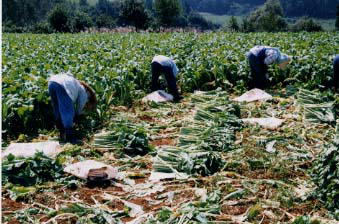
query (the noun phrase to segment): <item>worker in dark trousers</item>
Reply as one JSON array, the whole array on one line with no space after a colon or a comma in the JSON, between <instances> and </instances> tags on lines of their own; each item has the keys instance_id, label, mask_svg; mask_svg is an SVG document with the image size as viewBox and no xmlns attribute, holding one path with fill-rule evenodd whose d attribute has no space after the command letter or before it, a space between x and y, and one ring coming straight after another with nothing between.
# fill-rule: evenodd
<instances>
[{"instance_id":1,"label":"worker in dark trousers","mask_svg":"<svg viewBox=\"0 0 339 224\"><path fill-rule=\"evenodd\" d=\"M169 93L173 95L174 99L172 100L176 101L180 101L182 98L179 93L176 82L176 77L179 72L179 71L174 61L168 57L160 55L158 55L153 58L151 65L152 75L152 82L151 87L152 91L156 91L160 89L159 80L160 75L163 74L165 77L169 91Z\"/></svg>"},{"instance_id":2,"label":"worker in dark trousers","mask_svg":"<svg viewBox=\"0 0 339 224\"><path fill-rule=\"evenodd\" d=\"M333 65L334 73L333 80L333 84L336 91L339 91L339 54L334 58Z\"/></svg>"},{"instance_id":3,"label":"worker in dark trousers","mask_svg":"<svg viewBox=\"0 0 339 224\"><path fill-rule=\"evenodd\" d=\"M280 49L267 46L256 46L247 53L247 57L250 65L251 72L250 77L249 88L255 88L264 89L269 86L270 82L267 73L268 69L268 65L274 64L278 64L281 69L285 69L286 66L290 63L291 59L288 55L280 53Z\"/></svg>"},{"instance_id":4,"label":"worker in dark trousers","mask_svg":"<svg viewBox=\"0 0 339 224\"><path fill-rule=\"evenodd\" d=\"M68 73L63 73L51 76L48 81L48 86L49 94L51 97L55 120L56 120L56 125L60 132L60 140L65 141L72 144L81 144L81 142L75 138L75 134L73 129L73 125L74 121L78 119L80 114L82 114L83 110L93 110L97 104L97 100L94 91L85 83L74 78L72 74Z\"/></svg>"}]
</instances>

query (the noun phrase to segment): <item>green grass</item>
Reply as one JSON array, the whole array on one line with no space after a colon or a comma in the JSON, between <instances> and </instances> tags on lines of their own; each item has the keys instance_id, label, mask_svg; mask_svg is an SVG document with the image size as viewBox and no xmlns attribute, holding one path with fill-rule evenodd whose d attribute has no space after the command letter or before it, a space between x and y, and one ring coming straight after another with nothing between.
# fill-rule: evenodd
<instances>
[{"instance_id":1,"label":"green grass","mask_svg":"<svg viewBox=\"0 0 339 224\"><path fill-rule=\"evenodd\" d=\"M228 22L231 17L230 15L217 15L209 13L201 12L200 15L201 15L206 19L209 21L210 21L216 24L223 25ZM242 21L242 20L244 16L234 16L237 18L238 22Z\"/></svg>"},{"instance_id":2,"label":"green grass","mask_svg":"<svg viewBox=\"0 0 339 224\"><path fill-rule=\"evenodd\" d=\"M87 0L87 2L90 6L94 6L98 1L99 0ZM69 0L72 2L79 2L79 0ZM114 0L109 0L112 1Z\"/></svg>"},{"instance_id":3,"label":"green grass","mask_svg":"<svg viewBox=\"0 0 339 224\"><path fill-rule=\"evenodd\" d=\"M209 13L201 12L200 15L201 15L206 19L216 24L223 25L228 22L231 16L232 15L218 15ZM320 19L314 18L314 20L322 26L325 31L331 31L335 29L335 19ZM287 21L289 25L291 25L295 23L295 21L299 18L287 18ZM240 24L241 22L244 17L245 16L235 16L237 19Z\"/></svg>"}]
</instances>

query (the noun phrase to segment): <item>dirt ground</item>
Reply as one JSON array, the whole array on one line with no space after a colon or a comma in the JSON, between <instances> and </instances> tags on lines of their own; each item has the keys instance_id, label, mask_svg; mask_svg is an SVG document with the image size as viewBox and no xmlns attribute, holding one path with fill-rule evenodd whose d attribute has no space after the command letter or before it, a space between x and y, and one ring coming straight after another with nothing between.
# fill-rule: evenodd
<instances>
[{"instance_id":1,"label":"dirt ground","mask_svg":"<svg viewBox=\"0 0 339 224\"><path fill-rule=\"evenodd\" d=\"M120 220L124 223L132 221L142 214L151 214L155 216L157 212L166 206L175 212L183 203L201 201L201 196L196 193L196 189L206 189L208 193L218 190L221 192L220 213L213 216L216 223L290 223L298 216L308 215L328 223L337 223L328 217L328 212L319 201L307 196L308 192L312 191L314 187L308 173L314 159L321 150L320 146L328 142L333 135L334 129L330 126L305 123L295 102L295 98L291 96L287 98L276 97L270 102L241 103L241 118L274 116L285 120L283 125L275 130L268 130L263 128L246 125L236 134L235 150L221 153L222 157L226 162L225 166L220 172L208 177L193 176L185 180L168 179L156 182L149 180L152 169L152 156L129 158L117 161L117 155L111 151L104 152L102 157L95 159L114 166L125 167L124 172L130 181L114 180L107 186L90 186L83 181L76 189L70 189L65 186L54 185L53 189L41 187L40 191L27 198L18 201L10 200L10 195L6 189L2 189L2 223L41 223L74 223L81 217L74 215L62 215L61 209L70 204L78 203L93 208L101 208L112 213L121 212ZM195 105L190 102L190 97L186 97L181 104L169 104L161 108L153 108L149 106L145 106L131 110L123 108L116 112L119 116L144 125L150 133L150 144L156 148L163 146L176 146L178 142L180 127L192 118ZM131 216L131 212L123 213L127 206L125 201L140 206L142 212ZM261 141L269 142L271 138L276 140L274 153L267 152ZM235 198L229 198L229 194L243 188L245 194ZM25 215L24 211L29 208L34 208L38 210L37 214ZM56 211L57 216L48 216L46 210ZM251 211L252 216L248 218Z\"/></svg>"}]
</instances>

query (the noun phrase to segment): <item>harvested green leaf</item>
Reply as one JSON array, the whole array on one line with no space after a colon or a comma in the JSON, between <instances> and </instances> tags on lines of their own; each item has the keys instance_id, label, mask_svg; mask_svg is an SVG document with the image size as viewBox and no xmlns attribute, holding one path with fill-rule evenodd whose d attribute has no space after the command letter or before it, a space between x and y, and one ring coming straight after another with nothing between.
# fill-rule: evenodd
<instances>
[{"instance_id":1,"label":"harvested green leaf","mask_svg":"<svg viewBox=\"0 0 339 224\"><path fill-rule=\"evenodd\" d=\"M114 126L107 131L99 134L95 135L94 140L94 146L101 148L113 148L122 149L126 153L130 155L144 155L151 151L152 147L149 145L147 132L144 128L132 124L127 122L121 122L119 123L115 123Z\"/></svg>"},{"instance_id":2,"label":"harvested green leaf","mask_svg":"<svg viewBox=\"0 0 339 224\"><path fill-rule=\"evenodd\" d=\"M154 171L159 172L171 173L176 172L182 172L191 175L198 174L204 176L211 175L218 171L223 167L224 163L220 157L217 153L211 152L187 149L181 148L181 149L172 147L174 148L163 148L158 150L157 155L154 159L153 168Z\"/></svg>"},{"instance_id":3,"label":"harvested green leaf","mask_svg":"<svg viewBox=\"0 0 339 224\"><path fill-rule=\"evenodd\" d=\"M314 181L317 186L315 193L316 197L323 201L328 208L333 211L336 219L339 220L339 180L339 133L339 122L337 122L335 140L334 138L333 143L326 146L321 154L316 161L313 170L312 176Z\"/></svg>"},{"instance_id":4,"label":"harvested green leaf","mask_svg":"<svg viewBox=\"0 0 339 224\"><path fill-rule=\"evenodd\" d=\"M9 155L6 159L2 161L2 184L9 182L14 184L18 184L24 186L30 186L38 184L42 184L48 181L53 181L61 177L63 173L61 164L57 161L50 158L41 153L35 153L34 157L28 158L19 158Z\"/></svg>"}]
</instances>

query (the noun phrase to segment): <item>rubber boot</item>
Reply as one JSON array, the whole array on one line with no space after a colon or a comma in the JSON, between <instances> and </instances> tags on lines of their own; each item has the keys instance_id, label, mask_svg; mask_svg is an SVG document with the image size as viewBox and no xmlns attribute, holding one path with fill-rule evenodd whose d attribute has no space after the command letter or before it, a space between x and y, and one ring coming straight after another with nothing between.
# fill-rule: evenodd
<instances>
[{"instance_id":1,"label":"rubber boot","mask_svg":"<svg viewBox=\"0 0 339 224\"><path fill-rule=\"evenodd\" d=\"M67 128L69 129L65 129L66 138L66 142L69 143L76 145L81 145L82 143L83 142L75 137L75 133L73 129L74 128Z\"/></svg>"},{"instance_id":2,"label":"rubber boot","mask_svg":"<svg viewBox=\"0 0 339 224\"><path fill-rule=\"evenodd\" d=\"M178 92L177 90L173 91L170 91L173 96L173 102L177 102L176 103L181 101L183 98Z\"/></svg>"}]
</instances>

